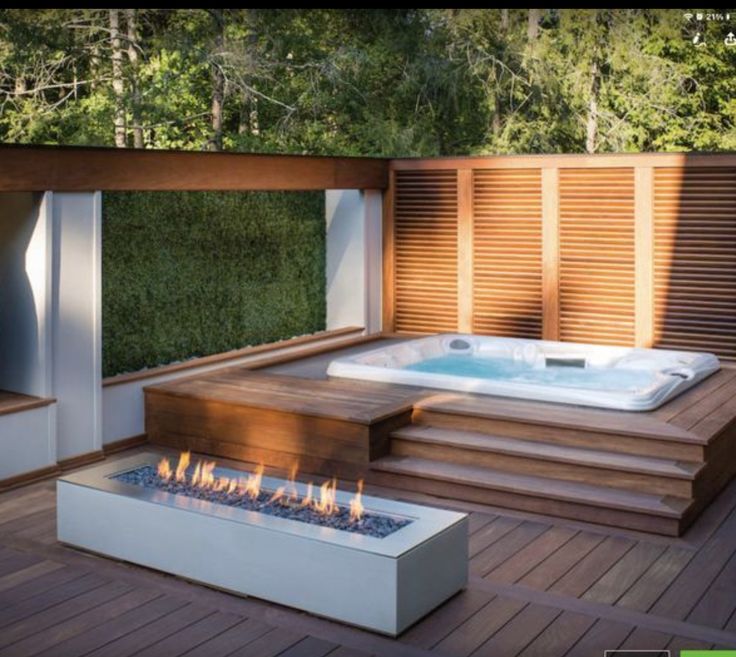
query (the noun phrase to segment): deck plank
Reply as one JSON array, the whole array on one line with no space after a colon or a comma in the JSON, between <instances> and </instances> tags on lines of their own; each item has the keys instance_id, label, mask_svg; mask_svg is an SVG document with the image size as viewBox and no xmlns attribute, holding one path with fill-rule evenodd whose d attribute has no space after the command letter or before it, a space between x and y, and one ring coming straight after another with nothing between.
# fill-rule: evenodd
<instances>
[{"instance_id":1,"label":"deck plank","mask_svg":"<svg viewBox=\"0 0 736 657\"><path fill-rule=\"evenodd\" d=\"M38 636L44 630L76 616L86 611L97 607L122 596L131 591L131 586L122 582L108 582L82 593L68 597L59 603L48 605L43 601L41 607L16 619L11 623L4 622L0 639L0 655L13 655L17 648L16 643L30 636Z\"/></svg>"},{"instance_id":2,"label":"deck plank","mask_svg":"<svg viewBox=\"0 0 736 657\"><path fill-rule=\"evenodd\" d=\"M252 619L247 619L235 625L227 630L187 652L185 657L224 657L254 641L274 629L266 623Z\"/></svg>"},{"instance_id":3,"label":"deck plank","mask_svg":"<svg viewBox=\"0 0 736 657\"><path fill-rule=\"evenodd\" d=\"M670 618L685 619L700 598L707 591L722 569L731 558L736 550L736 509L685 567L652 608L652 612Z\"/></svg>"},{"instance_id":4,"label":"deck plank","mask_svg":"<svg viewBox=\"0 0 736 657\"><path fill-rule=\"evenodd\" d=\"M434 651L441 655L451 657L466 657L471 654L475 655L478 648L487 641L489 637L499 630L526 607L526 603L518 600L497 597L493 599L465 622L454 630L434 647Z\"/></svg>"},{"instance_id":5,"label":"deck plank","mask_svg":"<svg viewBox=\"0 0 736 657\"><path fill-rule=\"evenodd\" d=\"M705 592L691 612L687 617L688 622L720 628L725 626L736 609L736 553L734 553L728 562L718 574L713 582Z\"/></svg>"},{"instance_id":6,"label":"deck plank","mask_svg":"<svg viewBox=\"0 0 736 657\"><path fill-rule=\"evenodd\" d=\"M525 649L540 635L562 614L561 610L551 607L534 604L530 604L500 629L473 654L474 657L497 657L501 655L516 656Z\"/></svg>"},{"instance_id":7,"label":"deck plank","mask_svg":"<svg viewBox=\"0 0 736 657\"><path fill-rule=\"evenodd\" d=\"M563 527L551 527L512 556L485 575L485 578L495 582L514 583L523 577L539 564L569 541L578 533L574 529Z\"/></svg>"},{"instance_id":8,"label":"deck plank","mask_svg":"<svg viewBox=\"0 0 736 657\"><path fill-rule=\"evenodd\" d=\"M613 536L607 538L587 555L549 589L554 592L579 598L589 588L635 545L635 542L627 538Z\"/></svg>"},{"instance_id":9,"label":"deck plank","mask_svg":"<svg viewBox=\"0 0 736 657\"><path fill-rule=\"evenodd\" d=\"M38 653L35 657L57 657L61 654L66 655L85 655L114 641L184 606L184 602L168 596L163 595L144 604L135 607L124 613L118 613L113 617L52 646Z\"/></svg>"},{"instance_id":10,"label":"deck plank","mask_svg":"<svg viewBox=\"0 0 736 657\"><path fill-rule=\"evenodd\" d=\"M558 617L520 653L518 657L564 657L570 650L592 626L597 621L595 617L573 612L565 611Z\"/></svg>"},{"instance_id":11,"label":"deck plank","mask_svg":"<svg viewBox=\"0 0 736 657\"><path fill-rule=\"evenodd\" d=\"M617 601L616 605L644 612L649 610L665 590L675 579L696 554L693 550L670 546L665 551L629 590Z\"/></svg>"},{"instance_id":12,"label":"deck plank","mask_svg":"<svg viewBox=\"0 0 736 657\"><path fill-rule=\"evenodd\" d=\"M581 532L533 569L519 581L520 584L534 588L545 590L552 586L581 560L605 540L606 536L602 534L595 534L588 532Z\"/></svg>"},{"instance_id":13,"label":"deck plank","mask_svg":"<svg viewBox=\"0 0 736 657\"><path fill-rule=\"evenodd\" d=\"M525 547L548 529L548 525L535 522L525 522L495 542L471 559L470 570L472 574L484 576Z\"/></svg>"},{"instance_id":14,"label":"deck plank","mask_svg":"<svg viewBox=\"0 0 736 657\"><path fill-rule=\"evenodd\" d=\"M31 657L45 650L56 651L56 654L69 654L68 647L62 650L61 645L70 639L88 630L137 608L159 597L160 593L147 589L133 589L108 600L102 589L98 589L95 593L96 602L88 608L80 604L82 596L62 605L58 605L57 608L64 607L64 621L45 627L41 626L32 628L30 635L0 650L0 657ZM118 583L118 591L123 590ZM36 621L34 616L30 621ZM61 616L57 613L56 618Z\"/></svg>"},{"instance_id":15,"label":"deck plank","mask_svg":"<svg viewBox=\"0 0 736 657\"><path fill-rule=\"evenodd\" d=\"M606 619L599 619L592 626L566 653L565 657L591 657L595 655L602 655L605 650L612 650L618 648L633 631L634 627L623 623Z\"/></svg>"},{"instance_id":16,"label":"deck plank","mask_svg":"<svg viewBox=\"0 0 736 657\"><path fill-rule=\"evenodd\" d=\"M213 614L214 610L202 606L191 604L187 604L119 638L100 647L88 654L88 657L130 657L138 654L153 645L157 645L169 637L184 630L196 622Z\"/></svg>"},{"instance_id":17,"label":"deck plank","mask_svg":"<svg viewBox=\"0 0 736 657\"><path fill-rule=\"evenodd\" d=\"M582 595L583 599L612 604L616 602L662 554L667 548L663 545L639 542L628 552L589 589Z\"/></svg>"},{"instance_id":18,"label":"deck plank","mask_svg":"<svg viewBox=\"0 0 736 657\"><path fill-rule=\"evenodd\" d=\"M401 636L401 642L427 649L432 648L450 634L460 625L489 603L494 596L489 593L471 588L468 588L455 596L433 613L415 625Z\"/></svg>"}]
</instances>

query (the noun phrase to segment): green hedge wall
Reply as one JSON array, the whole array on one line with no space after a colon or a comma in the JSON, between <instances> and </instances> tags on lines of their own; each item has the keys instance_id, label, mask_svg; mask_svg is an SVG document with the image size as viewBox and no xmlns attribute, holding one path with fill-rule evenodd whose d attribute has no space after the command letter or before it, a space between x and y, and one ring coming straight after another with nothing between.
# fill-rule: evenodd
<instances>
[{"instance_id":1,"label":"green hedge wall","mask_svg":"<svg viewBox=\"0 0 736 657\"><path fill-rule=\"evenodd\" d=\"M102 263L103 317L103 377L323 330L325 326L325 219L324 194L320 192L116 192L103 195Z\"/></svg>"}]
</instances>

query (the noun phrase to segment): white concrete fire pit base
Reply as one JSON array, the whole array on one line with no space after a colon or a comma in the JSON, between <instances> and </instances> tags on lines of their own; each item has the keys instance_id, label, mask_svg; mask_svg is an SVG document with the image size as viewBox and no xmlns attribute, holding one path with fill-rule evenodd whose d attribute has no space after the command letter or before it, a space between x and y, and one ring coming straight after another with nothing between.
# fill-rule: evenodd
<instances>
[{"instance_id":1,"label":"white concrete fire pit base","mask_svg":"<svg viewBox=\"0 0 736 657\"><path fill-rule=\"evenodd\" d=\"M63 543L174 574L237 593L257 597L395 636L464 587L467 582L467 515L367 496L362 499L367 511L412 519L411 523L382 539L223 505L121 482L109 477L147 464L155 465L161 455L145 454L109 463L61 478L58 482L58 539ZM264 477L263 487L274 490L284 481ZM217 467L219 475L237 477L246 473ZM337 491L337 502L346 505L352 494Z\"/></svg>"}]
</instances>

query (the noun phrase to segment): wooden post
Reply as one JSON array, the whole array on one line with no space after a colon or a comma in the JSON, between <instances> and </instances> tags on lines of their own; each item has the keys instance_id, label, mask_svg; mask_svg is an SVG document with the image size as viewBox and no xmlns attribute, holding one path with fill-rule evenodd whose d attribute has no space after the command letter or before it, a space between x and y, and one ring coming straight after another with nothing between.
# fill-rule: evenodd
<instances>
[{"instance_id":1,"label":"wooden post","mask_svg":"<svg viewBox=\"0 0 736 657\"><path fill-rule=\"evenodd\" d=\"M458 303L457 312L458 330L463 333L473 333L473 173L472 169L459 169L457 173L457 201L458 205L457 242L458 273L457 286Z\"/></svg>"},{"instance_id":2,"label":"wooden post","mask_svg":"<svg viewBox=\"0 0 736 657\"><path fill-rule=\"evenodd\" d=\"M653 167L635 167L635 336L635 346L640 347L652 347L654 342L654 238L653 215Z\"/></svg>"},{"instance_id":3,"label":"wooden post","mask_svg":"<svg viewBox=\"0 0 736 657\"><path fill-rule=\"evenodd\" d=\"M395 172L390 171L388 187L384 192L383 202L382 237L382 247L383 251L382 262L382 331L389 333L395 331L395 235L394 212L395 178Z\"/></svg>"},{"instance_id":4,"label":"wooden post","mask_svg":"<svg viewBox=\"0 0 736 657\"><path fill-rule=\"evenodd\" d=\"M542 168L542 175L542 275L543 339L550 340L559 340L559 210L559 168Z\"/></svg>"}]
</instances>

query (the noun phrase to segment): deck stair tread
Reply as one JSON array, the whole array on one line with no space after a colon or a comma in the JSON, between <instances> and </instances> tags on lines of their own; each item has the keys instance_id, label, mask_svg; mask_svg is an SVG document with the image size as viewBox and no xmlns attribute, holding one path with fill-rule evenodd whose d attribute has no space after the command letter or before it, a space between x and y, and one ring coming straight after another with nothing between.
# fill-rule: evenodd
<instances>
[{"instance_id":1,"label":"deck stair tread","mask_svg":"<svg viewBox=\"0 0 736 657\"><path fill-rule=\"evenodd\" d=\"M427 394L420 389L399 389L384 384L346 380L324 380L308 379L248 370L241 368L227 368L208 375L151 386L145 389L150 392L230 404L369 424L401 412L410 410L417 398Z\"/></svg>"},{"instance_id":2,"label":"deck stair tread","mask_svg":"<svg viewBox=\"0 0 736 657\"><path fill-rule=\"evenodd\" d=\"M411 425L392 431L392 437L426 444L446 446L465 450L490 452L539 460L559 462L594 468L609 469L689 480L693 480L703 467L702 463L681 461L620 453L497 436L479 432L447 429L425 425Z\"/></svg>"},{"instance_id":3,"label":"deck stair tread","mask_svg":"<svg viewBox=\"0 0 736 657\"><path fill-rule=\"evenodd\" d=\"M631 412L520 400L487 395L476 395L449 393L437 393L417 401L415 409L422 411L455 415L463 415L494 420L504 420L578 430L583 430L694 444L706 444L708 440L686 429L663 420L649 413Z\"/></svg>"},{"instance_id":4,"label":"deck stair tread","mask_svg":"<svg viewBox=\"0 0 736 657\"><path fill-rule=\"evenodd\" d=\"M370 464L373 469L392 474L439 480L456 484L497 490L522 495L552 499L583 505L619 510L674 519L680 519L693 503L692 499L651 494L535 476L503 472L483 467L457 464L416 457L390 456L380 458Z\"/></svg>"}]
</instances>

